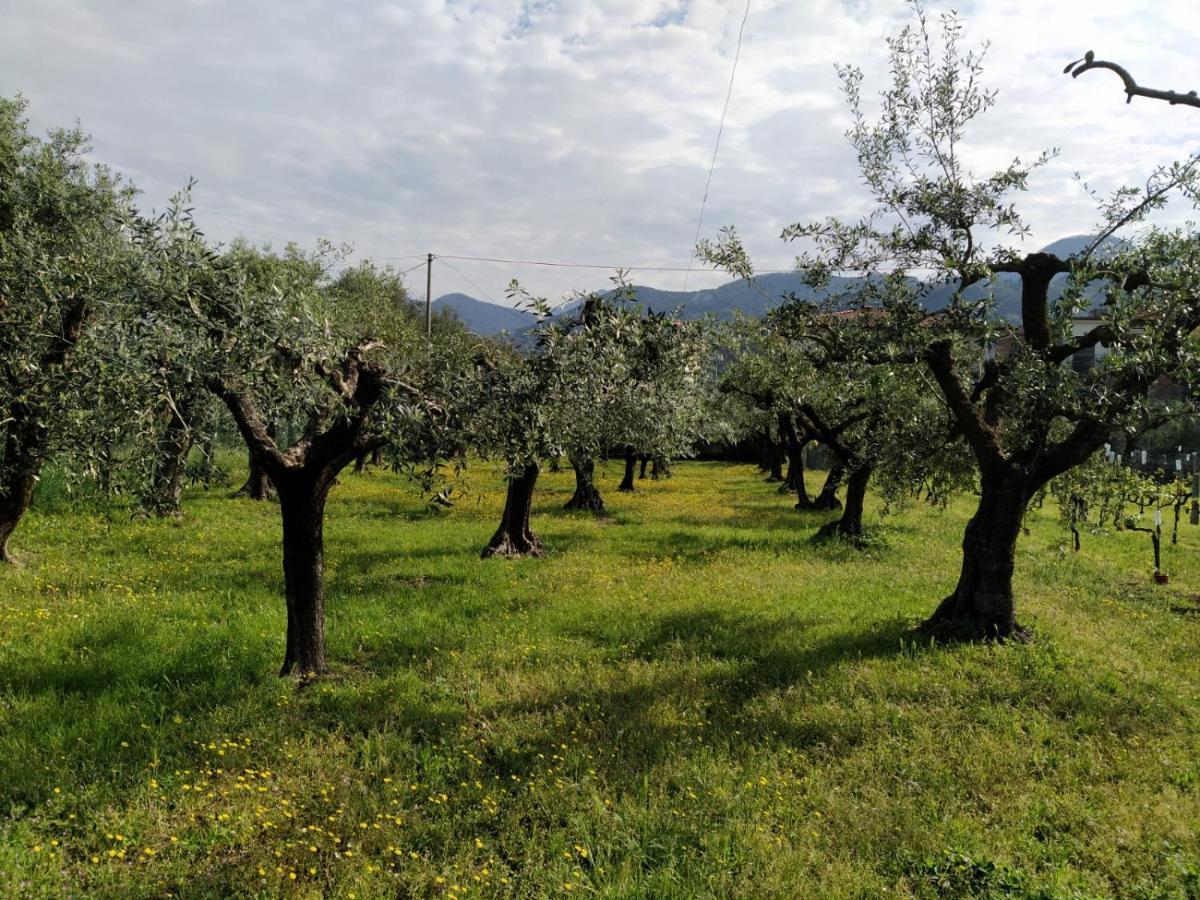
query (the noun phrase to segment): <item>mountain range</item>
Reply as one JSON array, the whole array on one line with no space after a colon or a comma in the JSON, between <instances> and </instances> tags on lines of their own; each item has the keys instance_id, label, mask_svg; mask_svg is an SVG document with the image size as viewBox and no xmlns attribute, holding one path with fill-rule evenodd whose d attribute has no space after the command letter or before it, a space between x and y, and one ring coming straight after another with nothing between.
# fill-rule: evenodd
<instances>
[{"instance_id":1,"label":"mountain range","mask_svg":"<svg viewBox=\"0 0 1200 900\"><path fill-rule=\"evenodd\" d=\"M827 287L818 291L805 284L799 272L757 275L752 282L740 278L715 288L696 291L667 291L643 285L635 286L638 301L647 308L660 312L678 310L682 319L695 319L710 314L721 320L732 319L736 310L748 316L762 316L790 296L811 301L852 288L859 278L834 276ZM519 334L536 323L533 314L525 310L502 306L459 293L438 297L433 304L454 310L472 332L483 335ZM1020 314L1020 277L1012 273L999 273L992 284L975 285L963 294L969 299L979 299L991 295L998 317L1016 322ZM1084 249L1093 239L1087 235L1077 235L1055 241L1043 249L1064 259ZM947 284L930 291L925 300L926 307L932 310L944 308L954 289ZM1052 300L1061 293L1066 276L1059 276L1051 289Z\"/></svg>"}]
</instances>

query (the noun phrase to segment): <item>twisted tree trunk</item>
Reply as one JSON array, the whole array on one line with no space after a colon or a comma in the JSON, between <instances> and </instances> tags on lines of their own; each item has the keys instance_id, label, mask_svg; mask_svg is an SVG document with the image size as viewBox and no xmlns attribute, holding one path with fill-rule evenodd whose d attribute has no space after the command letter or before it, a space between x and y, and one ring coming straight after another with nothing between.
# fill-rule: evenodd
<instances>
[{"instance_id":1,"label":"twisted tree trunk","mask_svg":"<svg viewBox=\"0 0 1200 900\"><path fill-rule=\"evenodd\" d=\"M842 506L836 495L844 475L844 470L841 464L837 462L832 462L822 488L812 505L814 510L840 510Z\"/></svg>"},{"instance_id":2,"label":"twisted tree trunk","mask_svg":"<svg viewBox=\"0 0 1200 900\"><path fill-rule=\"evenodd\" d=\"M234 497L245 497L252 500L259 501L271 500L275 493L266 470L261 466L251 451L249 455L248 476L243 485L234 493Z\"/></svg>"},{"instance_id":3,"label":"twisted tree trunk","mask_svg":"<svg viewBox=\"0 0 1200 900\"><path fill-rule=\"evenodd\" d=\"M766 464L766 470L768 474L766 479L768 483L784 482L783 463L784 455L780 445L768 437L765 444Z\"/></svg>"},{"instance_id":4,"label":"twisted tree trunk","mask_svg":"<svg viewBox=\"0 0 1200 900\"><path fill-rule=\"evenodd\" d=\"M149 493L143 500L143 509L148 514L161 517L177 517L181 515L181 498L188 457L193 444L193 432L187 420L188 409L182 398L173 406L168 405L166 426L158 443L157 463Z\"/></svg>"},{"instance_id":5,"label":"twisted tree trunk","mask_svg":"<svg viewBox=\"0 0 1200 900\"><path fill-rule=\"evenodd\" d=\"M953 593L945 598L922 628L938 636L971 639L1025 638L1029 633L1016 622L1012 581L1016 545L1026 507L1036 488L1030 479L1014 473L1004 477L984 477L978 509L966 527L963 543L963 560L959 580Z\"/></svg>"},{"instance_id":6,"label":"twisted tree trunk","mask_svg":"<svg viewBox=\"0 0 1200 900\"><path fill-rule=\"evenodd\" d=\"M818 539L836 536L857 541L863 537L863 510L866 491L873 468L869 465L862 465L850 471L847 481L846 497L842 517L823 526L817 533Z\"/></svg>"},{"instance_id":7,"label":"twisted tree trunk","mask_svg":"<svg viewBox=\"0 0 1200 900\"><path fill-rule=\"evenodd\" d=\"M11 422L5 436L5 447L1 471L4 476L0 485L0 563L16 562L9 545L10 538L31 505L33 494L43 462L43 447L47 437L45 429L37 425L35 415L28 414Z\"/></svg>"},{"instance_id":8,"label":"twisted tree trunk","mask_svg":"<svg viewBox=\"0 0 1200 900\"><path fill-rule=\"evenodd\" d=\"M530 514L534 490L539 471L537 462L529 462L517 473L509 478L505 504L499 528L481 554L483 558L493 556L516 557L541 555L542 547L540 540L533 534L530 525Z\"/></svg>"},{"instance_id":9,"label":"twisted tree trunk","mask_svg":"<svg viewBox=\"0 0 1200 900\"><path fill-rule=\"evenodd\" d=\"M269 477L279 495L283 537L283 562L287 616L286 647L281 676L296 670L305 678L325 672L323 520L327 496L339 473L359 455L383 444L382 438L370 432L371 414L384 395L387 372L383 367L363 359L363 355L378 345L366 340L348 351L336 369L318 368L343 403L343 413L322 429L325 420L314 410L301 441L285 449L276 444L269 427L248 396L215 375L206 384L228 407L254 460Z\"/></svg>"},{"instance_id":10,"label":"twisted tree trunk","mask_svg":"<svg viewBox=\"0 0 1200 900\"><path fill-rule=\"evenodd\" d=\"M807 436L803 441L797 433L792 417L786 414L780 414L780 431L784 435L788 461L788 467L784 485L780 486L782 492L795 491L797 496L796 510L810 509L814 504L806 492L804 450L809 441Z\"/></svg>"},{"instance_id":11,"label":"twisted tree trunk","mask_svg":"<svg viewBox=\"0 0 1200 900\"><path fill-rule=\"evenodd\" d=\"M9 546L11 536L30 506L40 471L49 450L51 433L46 405L36 399L12 401L6 410L4 457L0 462L0 563L11 563L15 561ZM81 335L92 315L92 308L88 298L77 296L67 303L59 321L44 323L48 329L57 325L55 333L41 357L37 375L59 370L72 360ZM13 393L9 396L22 396L22 392L32 392L35 397L52 388L36 381L36 376L32 384L22 377L6 385Z\"/></svg>"},{"instance_id":12,"label":"twisted tree trunk","mask_svg":"<svg viewBox=\"0 0 1200 900\"><path fill-rule=\"evenodd\" d=\"M647 467L650 460L650 455L642 455L640 459L640 465L638 477L639 481L645 479L647 475Z\"/></svg>"},{"instance_id":13,"label":"twisted tree trunk","mask_svg":"<svg viewBox=\"0 0 1200 900\"><path fill-rule=\"evenodd\" d=\"M622 492L633 492L636 490L634 482L634 477L637 458L633 452L627 452L625 462L624 476L618 488Z\"/></svg>"},{"instance_id":14,"label":"twisted tree trunk","mask_svg":"<svg viewBox=\"0 0 1200 900\"><path fill-rule=\"evenodd\" d=\"M368 464L374 467L381 467L383 464L383 447L376 447L372 450L363 452L356 457L354 467L354 472L359 475L365 470Z\"/></svg>"},{"instance_id":15,"label":"twisted tree trunk","mask_svg":"<svg viewBox=\"0 0 1200 900\"><path fill-rule=\"evenodd\" d=\"M605 511L602 498L595 484L594 476L595 462L591 457L581 458L572 456L570 460L576 474L576 488L574 494L565 505L566 509L589 510L601 516Z\"/></svg>"}]
</instances>

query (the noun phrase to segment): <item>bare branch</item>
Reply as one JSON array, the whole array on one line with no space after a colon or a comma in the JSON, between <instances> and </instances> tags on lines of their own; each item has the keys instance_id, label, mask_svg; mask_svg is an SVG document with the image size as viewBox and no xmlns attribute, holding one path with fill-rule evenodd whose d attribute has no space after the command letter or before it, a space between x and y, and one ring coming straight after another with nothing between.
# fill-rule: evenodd
<instances>
[{"instance_id":1,"label":"bare branch","mask_svg":"<svg viewBox=\"0 0 1200 900\"><path fill-rule=\"evenodd\" d=\"M221 378L212 377L207 380L207 387L226 404L234 418L239 430L250 449L265 467L280 470L288 468L288 461L271 436L269 429L251 401L240 392L233 389Z\"/></svg>"},{"instance_id":2,"label":"bare branch","mask_svg":"<svg viewBox=\"0 0 1200 900\"><path fill-rule=\"evenodd\" d=\"M1131 102L1135 95L1165 101L1172 105L1185 105L1200 108L1200 98L1195 90L1183 93L1172 90L1159 90L1139 86L1127 70L1116 63L1095 59L1093 51L1089 50L1083 59L1075 61L1064 68L1064 73L1077 77L1084 72L1096 69L1107 69L1117 74L1122 80L1127 97L1127 103Z\"/></svg>"}]
</instances>

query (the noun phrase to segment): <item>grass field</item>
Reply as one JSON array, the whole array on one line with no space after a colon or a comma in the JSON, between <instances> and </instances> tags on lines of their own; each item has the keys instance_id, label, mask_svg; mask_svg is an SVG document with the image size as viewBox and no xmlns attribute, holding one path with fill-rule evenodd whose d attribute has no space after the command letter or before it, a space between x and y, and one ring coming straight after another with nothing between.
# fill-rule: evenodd
<instances>
[{"instance_id":1,"label":"grass field","mask_svg":"<svg viewBox=\"0 0 1200 900\"><path fill-rule=\"evenodd\" d=\"M865 552L808 542L824 515L797 513L753 467L684 462L672 478L620 496L615 465L601 481L613 521L559 511L571 488L570 470L542 480L534 525L549 549L542 560L479 560L498 518L502 486L494 468L472 469L470 494L451 514L430 514L403 479L388 474L344 475L330 502L327 530L330 677L305 690L277 677L284 626L277 508L207 492L189 494L183 521L131 522L126 511L33 512L14 541L22 566L0 572L0 896L651 897L874 897L878 896L1177 897L1200 896L1200 564L1200 529L1184 526L1179 546L1164 549L1171 585L1152 588L1146 534L1087 535L1074 555L1049 509L1033 513L1018 555L1020 615L1038 634L1034 645L930 647L911 629L953 585L969 497L942 511L919 504L883 521L868 507L876 538Z\"/></svg>"}]
</instances>

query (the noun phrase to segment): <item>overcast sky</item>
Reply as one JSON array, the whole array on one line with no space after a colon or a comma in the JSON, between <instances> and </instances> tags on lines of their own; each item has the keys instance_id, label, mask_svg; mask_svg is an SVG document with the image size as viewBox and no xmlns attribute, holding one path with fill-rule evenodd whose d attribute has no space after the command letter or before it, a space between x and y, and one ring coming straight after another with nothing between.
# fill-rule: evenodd
<instances>
[{"instance_id":1,"label":"overcast sky","mask_svg":"<svg viewBox=\"0 0 1200 900\"><path fill-rule=\"evenodd\" d=\"M95 155L136 181L153 207L194 175L197 215L210 237L282 244L325 237L354 244L358 255L414 266L425 252L605 264L687 266L744 6L741 0L325 0L0 0L0 93L24 93L37 129L80 119L94 137ZM1153 166L1200 150L1200 111L1141 99L1126 107L1118 78L1102 71L1071 80L1061 68L1088 49L1123 64L1146 86L1187 90L1200 87L1200 23L1194 0L1117 3L1106 0L991 0L958 4L972 40L990 39L986 77L1001 97L971 143L981 165L1061 147L1060 159L1041 173L1021 205L1033 230L1029 249L1089 228L1095 217L1090 202L1070 176L1077 171L1101 189L1142 178ZM827 215L853 216L864 209L833 64L850 61L864 68L868 92L884 87L884 39L911 17L901 0L751 0L742 53L705 217L704 235L736 223L762 270L789 264L793 252L777 238L784 225ZM549 297L607 284L608 273L447 260L435 265L434 295L458 291L502 301L510 277ZM645 273L636 281L678 290L683 274ZM688 286L713 286L729 279L698 269ZM407 279L423 295L423 270Z\"/></svg>"}]
</instances>

